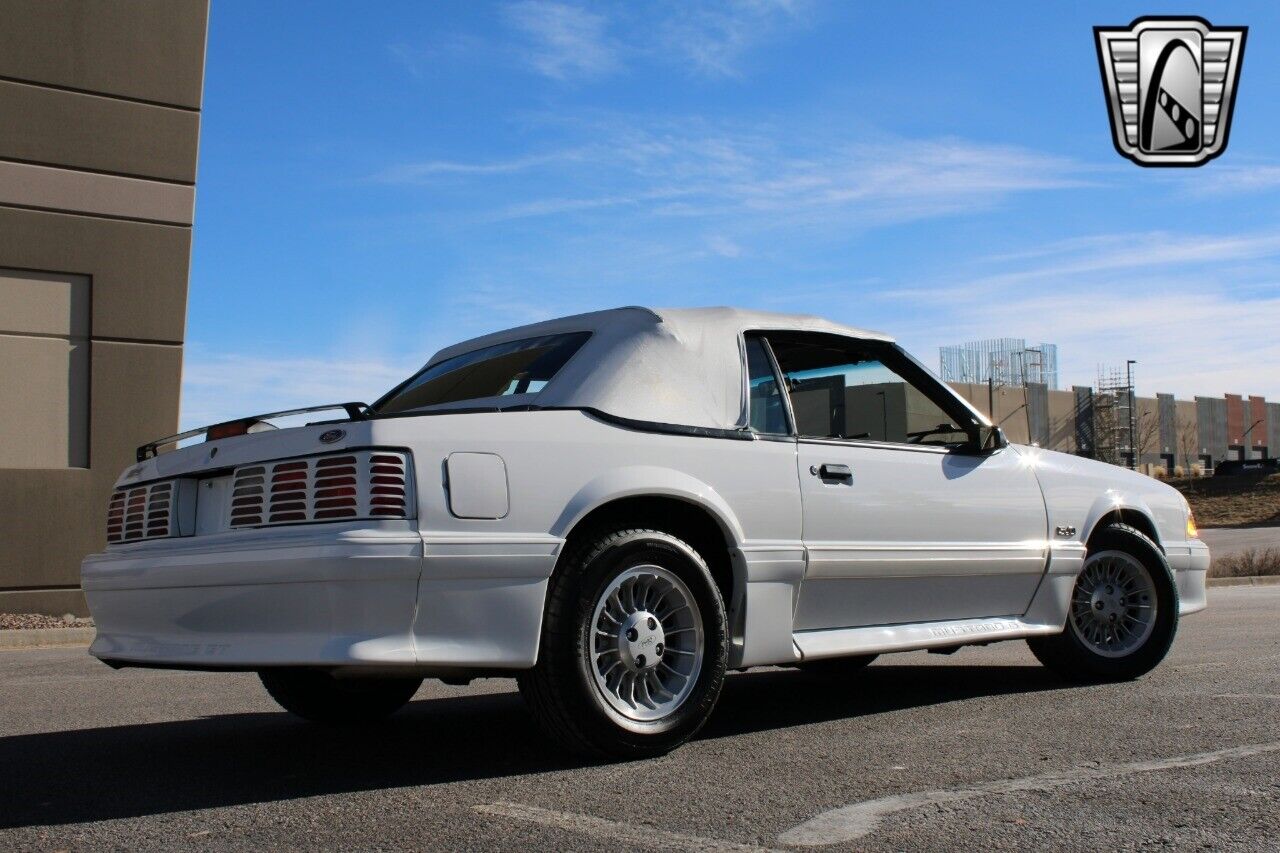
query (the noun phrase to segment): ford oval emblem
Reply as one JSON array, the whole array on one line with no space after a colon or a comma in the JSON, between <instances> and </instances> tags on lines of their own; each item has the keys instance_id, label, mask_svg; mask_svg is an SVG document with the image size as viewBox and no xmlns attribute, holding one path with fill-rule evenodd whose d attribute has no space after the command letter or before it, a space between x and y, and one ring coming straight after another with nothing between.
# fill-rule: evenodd
<instances>
[{"instance_id":1,"label":"ford oval emblem","mask_svg":"<svg viewBox=\"0 0 1280 853\"><path fill-rule=\"evenodd\" d=\"M347 435L344 429L333 429L322 433L319 437L319 441L326 444L331 444L339 441Z\"/></svg>"}]
</instances>

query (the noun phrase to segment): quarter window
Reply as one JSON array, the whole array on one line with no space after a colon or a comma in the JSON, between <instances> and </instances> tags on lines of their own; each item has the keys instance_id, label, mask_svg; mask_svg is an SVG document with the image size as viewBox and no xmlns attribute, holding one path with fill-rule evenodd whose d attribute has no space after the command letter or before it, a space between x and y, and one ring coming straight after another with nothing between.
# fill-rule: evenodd
<instances>
[{"instance_id":1,"label":"quarter window","mask_svg":"<svg viewBox=\"0 0 1280 853\"><path fill-rule=\"evenodd\" d=\"M782 396L774 369L762 339L757 337L747 337L746 345L749 391L749 411L751 428L758 433L769 434L788 434L787 419Z\"/></svg>"}]
</instances>

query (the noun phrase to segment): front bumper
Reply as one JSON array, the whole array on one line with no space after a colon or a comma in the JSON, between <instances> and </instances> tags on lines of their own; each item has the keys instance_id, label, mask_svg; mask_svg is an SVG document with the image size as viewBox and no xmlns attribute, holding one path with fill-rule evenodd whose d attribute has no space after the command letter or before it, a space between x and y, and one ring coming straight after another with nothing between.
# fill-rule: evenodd
<instances>
[{"instance_id":1,"label":"front bumper","mask_svg":"<svg viewBox=\"0 0 1280 853\"><path fill-rule=\"evenodd\" d=\"M1180 600L1180 616L1203 611L1207 605L1206 580L1211 558L1208 546L1197 538L1178 543L1166 544L1166 558L1174 572Z\"/></svg>"},{"instance_id":2,"label":"front bumper","mask_svg":"<svg viewBox=\"0 0 1280 853\"><path fill-rule=\"evenodd\" d=\"M377 529L327 530L302 527L288 530L252 531L193 539L156 540L87 557L82 566L82 583L98 632L90 653L109 662L212 668L246 668L289 665L408 664L416 663L412 627L424 547L417 531Z\"/></svg>"}]
</instances>

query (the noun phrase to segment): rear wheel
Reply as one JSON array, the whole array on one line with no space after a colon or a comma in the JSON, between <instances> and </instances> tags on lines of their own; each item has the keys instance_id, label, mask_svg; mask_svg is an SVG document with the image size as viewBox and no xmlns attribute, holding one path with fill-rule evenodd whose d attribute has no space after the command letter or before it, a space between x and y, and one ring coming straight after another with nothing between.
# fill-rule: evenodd
<instances>
[{"instance_id":1,"label":"rear wheel","mask_svg":"<svg viewBox=\"0 0 1280 853\"><path fill-rule=\"evenodd\" d=\"M336 678L323 670L282 668L259 671L259 676L266 690L279 705L291 713L308 720L331 724L351 724L374 721L390 715L408 703L422 682L422 678L374 678L364 677Z\"/></svg>"},{"instance_id":2,"label":"rear wheel","mask_svg":"<svg viewBox=\"0 0 1280 853\"><path fill-rule=\"evenodd\" d=\"M1168 564L1156 544L1134 527L1113 523L1094 537L1072 594L1066 628L1062 634L1028 640L1031 650L1042 663L1070 680L1085 682L1129 680L1141 676L1159 664L1172 644L1178 621L1178 595Z\"/></svg>"},{"instance_id":3,"label":"rear wheel","mask_svg":"<svg viewBox=\"0 0 1280 853\"><path fill-rule=\"evenodd\" d=\"M567 748L593 757L636 758L664 754L690 738L707 720L719 695L727 663L727 629L723 600L702 556L686 543L669 534L652 530L603 531L569 557L552 579L538 664L518 677L520 689L542 729Z\"/></svg>"}]
</instances>

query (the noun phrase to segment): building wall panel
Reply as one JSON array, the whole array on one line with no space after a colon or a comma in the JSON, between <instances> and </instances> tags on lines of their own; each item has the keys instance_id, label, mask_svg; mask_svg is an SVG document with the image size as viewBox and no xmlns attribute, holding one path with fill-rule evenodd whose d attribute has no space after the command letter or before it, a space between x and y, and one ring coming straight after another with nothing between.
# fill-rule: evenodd
<instances>
[{"instance_id":1,"label":"building wall panel","mask_svg":"<svg viewBox=\"0 0 1280 853\"><path fill-rule=\"evenodd\" d=\"M1274 403L1268 402L1266 406L1267 416L1267 437L1268 456L1272 458L1280 457L1280 403Z\"/></svg>"},{"instance_id":2,"label":"building wall panel","mask_svg":"<svg viewBox=\"0 0 1280 853\"><path fill-rule=\"evenodd\" d=\"M194 183L199 120L196 112L56 89L38 85L0 80L0 138L0 158L188 183Z\"/></svg>"},{"instance_id":3,"label":"building wall panel","mask_svg":"<svg viewBox=\"0 0 1280 853\"><path fill-rule=\"evenodd\" d=\"M189 228L0 207L0 266L39 271L59 271L93 276L92 327L97 337L179 342L184 338L188 270L191 235Z\"/></svg>"},{"instance_id":4,"label":"building wall panel","mask_svg":"<svg viewBox=\"0 0 1280 853\"><path fill-rule=\"evenodd\" d=\"M92 468L55 470L0 468L0 516L5 544L0 550L0 611L12 610L25 598L6 599L6 592L78 587L80 562L84 555L100 549L105 541L105 506L115 479L135 458L136 447L146 441L175 431L181 368L181 346L95 342L91 344L94 369L91 379L94 418L90 447ZM83 609L83 602L74 596L69 599Z\"/></svg>"},{"instance_id":5,"label":"building wall panel","mask_svg":"<svg viewBox=\"0 0 1280 853\"><path fill-rule=\"evenodd\" d=\"M1227 423L1227 401L1223 398L1199 397L1195 397L1197 416L1197 422L1200 446L1199 453L1210 456L1214 465L1228 458Z\"/></svg>"},{"instance_id":6,"label":"building wall panel","mask_svg":"<svg viewBox=\"0 0 1280 853\"><path fill-rule=\"evenodd\" d=\"M115 477L134 460L136 446L177 429L208 0L0 0L0 437L0 611L84 612L84 600L78 588L80 560L105 545L105 506Z\"/></svg>"},{"instance_id":7,"label":"building wall panel","mask_svg":"<svg viewBox=\"0 0 1280 853\"><path fill-rule=\"evenodd\" d=\"M1265 398L1258 396L1250 396L1248 400L1249 410L1248 418L1245 424L1246 431L1252 426L1245 439L1249 449L1252 454L1260 457L1264 451L1270 453L1271 449L1268 445L1268 408Z\"/></svg>"},{"instance_id":8,"label":"building wall panel","mask_svg":"<svg viewBox=\"0 0 1280 853\"><path fill-rule=\"evenodd\" d=\"M36 0L0 0L0 77L197 109L201 100L208 0Z\"/></svg>"}]
</instances>

